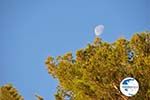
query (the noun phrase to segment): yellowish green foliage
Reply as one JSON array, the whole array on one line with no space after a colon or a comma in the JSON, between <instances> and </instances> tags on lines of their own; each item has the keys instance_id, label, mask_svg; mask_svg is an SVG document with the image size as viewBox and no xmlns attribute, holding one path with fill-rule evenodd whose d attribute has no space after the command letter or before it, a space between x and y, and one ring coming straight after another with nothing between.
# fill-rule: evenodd
<instances>
[{"instance_id":1,"label":"yellowish green foliage","mask_svg":"<svg viewBox=\"0 0 150 100\"><path fill-rule=\"evenodd\" d=\"M96 37L93 43L92 44L88 44L85 48L81 49L76 52L76 57L72 57L72 53L67 53L63 56L59 56L55 59L52 57L48 57L45 63L46 63L49 74L51 74L54 78L58 79L59 83L57 94L55 95L56 99L57 100L65 100L66 96L72 100L150 100L150 76L149 78L150 70L150 32L141 32L143 33L138 33L134 35L133 36L130 40L127 40L123 38L118 39L114 43L110 43L102 41L100 38ZM122 94L119 89L119 85L122 79L129 76L134 78L138 81L140 85L140 89L139 91L135 96L131 97L127 97ZM130 59L128 54L132 51L135 55Z\"/></svg>"},{"instance_id":2,"label":"yellowish green foliage","mask_svg":"<svg viewBox=\"0 0 150 100\"><path fill-rule=\"evenodd\" d=\"M8 85L5 85L1 87L0 88L0 100L25 100L23 98L19 93L11 84L6 84Z\"/></svg>"},{"instance_id":3,"label":"yellowish green foliage","mask_svg":"<svg viewBox=\"0 0 150 100\"><path fill-rule=\"evenodd\" d=\"M0 100L24 100L24 98L19 94L18 90L16 90L11 84L7 84L5 85L0 87ZM44 100L43 97L39 96L40 95L36 95L34 96L38 99L35 100Z\"/></svg>"},{"instance_id":4,"label":"yellowish green foliage","mask_svg":"<svg viewBox=\"0 0 150 100\"><path fill-rule=\"evenodd\" d=\"M38 95L36 95L34 96L38 99L36 100L44 100L44 98Z\"/></svg>"}]
</instances>

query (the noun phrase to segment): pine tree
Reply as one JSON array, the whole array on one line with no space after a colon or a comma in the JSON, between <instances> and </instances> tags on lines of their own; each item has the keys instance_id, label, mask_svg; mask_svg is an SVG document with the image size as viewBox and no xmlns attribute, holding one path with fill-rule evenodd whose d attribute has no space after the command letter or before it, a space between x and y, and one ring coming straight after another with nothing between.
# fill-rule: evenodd
<instances>
[{"instance_id":1,"label":"pine tree","mask_svg":"<svg viewBox=\"0 0 150 100\"><path fill-rule=\"evenodd\" d=\"M10 84L7 84L1 87L0 88L0 100L24 100L24 99L14 87Z\"/></svg>"},{"instance_id":2,"label":"pine tree","mask_svg":"<svg viewBox=\"0 0 150 100\"><path fill-rule=\"evenodd\" d=\"M150 71L150 32L141 32L143 33L138 33L134 34L132 38L128 40L121 38L112 43L105 42L101 39L97 37L95 38L94 43L90 44L88 44L86 48L81 49L76 52L76 57L72 57L72 53L69 52L62 56L58 56L57 58L49 57L47 59L45 63L47 67L49 74L53 76L54 78L58 79L59 83L57 94L55 94L56 100L66 100L67 97L71 100L141 100L145 99L146 100L150 100L150 79L149 75ZM140 87L139 91L135 96L131 97L127 97L122 94L119 89L119 85L122 79L126 78L124 77L132 77L139 81Z\"/></svg>"},{"instance_id":3,"label":"pine tree","mask_svg":"<svg viewBox=\"0 0 150 100\"><path fill-rule=\"evenodd\" d=\"M99 38L97 36L92 44L88 44L85 48L76 51L76 57L74 58L70 52L62 56L58 56L55 60L52 56L47 58L45 63L47 67L49 74L51 75L59 81L59 84L57 88L57 92L55 95L56 100L144 100L150 100L150 79L149 75L150 71L150 32L141 32L143 33L138 33L134 35L129 41L123 38L118 39L113 43L108 43L103 41ZM139 81L140 86L140 90L135 96L131 97L127 97L122 94L119 89L119 82L126 77L132 77ZM14 87L10 83L0 87L0 100L25 100ZM36 95L38 100L45 100L40 96Z\"/></svg>"}]
</instances>

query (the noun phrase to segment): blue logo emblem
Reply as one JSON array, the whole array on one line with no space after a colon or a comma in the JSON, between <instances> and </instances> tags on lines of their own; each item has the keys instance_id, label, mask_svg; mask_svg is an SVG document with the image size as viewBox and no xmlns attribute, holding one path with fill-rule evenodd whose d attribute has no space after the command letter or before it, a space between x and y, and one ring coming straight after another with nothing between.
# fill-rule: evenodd
<instances>
[{"instance_id":1,"label":"blue logo emblem","mask_svg":"<svg viewBox=\"0 0 150 100\"><path fill-rule=\"evenodd\" d=\"M138 83L135 79L131 77L126 77L128 78L123 79L120 84L120 91L126 96L130 96L130 97L134 95L138 92L139 88L139 84Z\"/></svg>"}]
</instances>

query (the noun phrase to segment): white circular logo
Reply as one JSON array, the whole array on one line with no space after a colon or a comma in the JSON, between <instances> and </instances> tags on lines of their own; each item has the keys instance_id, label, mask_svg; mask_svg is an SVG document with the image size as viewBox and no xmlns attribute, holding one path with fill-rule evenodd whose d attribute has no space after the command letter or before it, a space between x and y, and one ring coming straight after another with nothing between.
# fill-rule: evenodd
<instances>
[{"instance_id":1,"label":"white circular logo","mask_svg":"<svg viewBox=\"0 0 150 100\"><path fill-rule=\"evenodd\" d=\"M131 77L126 77L128 78L123 79L120 84L120 91L126 96L130 96L130 97L134 95L138 92L139 88L139 84L138 83L135 79Z\"/></svg>"}]
</instances>

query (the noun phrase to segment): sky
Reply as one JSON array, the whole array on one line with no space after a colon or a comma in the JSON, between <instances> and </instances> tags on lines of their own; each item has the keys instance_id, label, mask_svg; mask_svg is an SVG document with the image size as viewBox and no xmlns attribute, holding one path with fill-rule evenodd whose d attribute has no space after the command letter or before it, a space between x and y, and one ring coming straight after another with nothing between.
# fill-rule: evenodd
<instances>
[{"instance_id":1,"label":"sky","mask_svg":"<svg viewBox=\"0 0 150 100\"><path fill-rule=\"evenodd\" d=\"M55 100L53 95L56 91L56 87L58 82L49 75L44 64L45 60L49 55L54 57L65 54L67 52L71 52L75 55L75 51L81 48L84 48L87 44L92 42L95 38L94 31L94 27L102 23L105 27L104 31L100 37L105 41L109 42L113 42L120 37L124 37L130 39L134 33L139 32L150 30L150 0L0 0L0 86L1 86L7 83L11 83L18 89L20 93L24 96L25 100L35 100L34 94L38 94L42 96L47 100Z\"/></svg>"}]
</instances>

